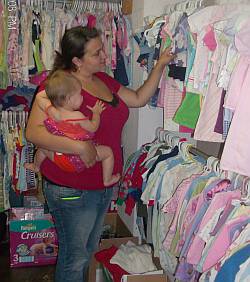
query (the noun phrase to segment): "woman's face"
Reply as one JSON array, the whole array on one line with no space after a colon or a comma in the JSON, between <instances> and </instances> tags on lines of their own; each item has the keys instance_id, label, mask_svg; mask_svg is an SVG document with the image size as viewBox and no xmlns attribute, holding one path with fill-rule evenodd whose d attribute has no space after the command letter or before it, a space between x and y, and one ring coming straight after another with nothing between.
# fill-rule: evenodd
<instances>
[{"instance_id":1,"label":"woman's face","mask_svg":"<svg viewBox=\"0 0 250 282\"><path fill-rule=\"evenodd\" d=\"M97 37L92 39L86 44L85 53L82 59L82 65L79 67L86 71L90 73L95 73L101 71L103 71L105 67L105 61L106 57L104 52L103 49L103 44L100 37Z\"/></svg>"}]
</instances>

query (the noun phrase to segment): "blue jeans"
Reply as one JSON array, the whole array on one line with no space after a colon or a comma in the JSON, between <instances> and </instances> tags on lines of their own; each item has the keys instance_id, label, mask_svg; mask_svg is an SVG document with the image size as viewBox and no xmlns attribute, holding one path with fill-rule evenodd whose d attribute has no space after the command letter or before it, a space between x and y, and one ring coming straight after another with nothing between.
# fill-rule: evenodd
<instances>
[{"instance_id":1,"label":"blue jeans","mask_svg":"<svg viewBox=\"0 0 250 282\"><path fill-rule=\"evenodd\" d=\"M79 190L66 187L58 186L47 181L44 181L44 192L50 212L54 218L59 242L59 250L56 268L55 278L55 282L83 282L85 273L87 269L91 256L97 249L102 229L103 221L107 210L111 201L113 190L112 188L97 190Z\"/></svg>"}]
</instances>

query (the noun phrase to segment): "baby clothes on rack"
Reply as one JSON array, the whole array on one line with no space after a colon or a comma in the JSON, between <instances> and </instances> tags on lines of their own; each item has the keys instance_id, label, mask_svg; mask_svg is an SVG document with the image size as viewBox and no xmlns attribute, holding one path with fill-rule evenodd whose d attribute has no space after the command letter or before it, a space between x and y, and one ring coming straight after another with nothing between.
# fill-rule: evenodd
<instances>
[{"instance_id":1,"label":"baby clothes on rack","mask_svg":"<svg viewBox=\"0 0 250 282\"><path fill-rule=\"evenodd\" d=\"M62 5L62 2L54 1L53 5L44 0L40 1L38 6L32 2L26 5L22 4L16 6L16 29L8 29L8 12L3 5L4 1L0 0L0 15L2 40L0 50L0 64L1 62L0 74L3 79L1 88L5 88L9 85L20 86L29 85L30 77L43 71L51 70L54 59L55 51L59 51L59 43L66 29L77 26L87 26L101 28L104 41L104 50L108 58L106 67L109 74L114 75L114 70L117 79L123 84L127 85L131 84L132 74L131 75L132 53L131 26L128 18L125 17L115 5L111 6L99 5L89 7L83 5L76 7L68 5ZM121 80L126 76L127 80Z\"/></svg>"},{"instance_id":2,"label":"baby clothes on rack","mask_svg":"<svg viewBox=\"0 0 250 282\"><path fill-rule=\"evenodd\" d=\"M151 238L154 248L154 255L160 258L161 266L181 281L214 281L216 276L219 282L220 277L225 277L229 261L234 261L233 254L230 250L237 250L237 246L243 246L247 243L249 231L249 207L246 200L246 188L249 182L237 180L242 176L233 174L229 180L218 167L218 160L212 156L205 161L197 155L189 155L187 143L180 142L176 145L177 138L167 132L163 142L159 132L159 139L150 144L146 144L148 150L144 152L144 161L139 163L139 168L143 182L141 187L142 193L141 199L147 205L149 213L153 205L152 217L148 216L148 226L152 226L151 232L145 232L147 241ZM233 277L247 277L247 272L239 271L239 264L236 263ZM138 151L133 162L133 167L135 168L142 152ZM133 171L128 165L126 172L130 171L130 178L133 179ZM247 265L249 257L245 256L241 263ZM219 271L224 263L223 272Z\"/></svg>"}]
</instances>

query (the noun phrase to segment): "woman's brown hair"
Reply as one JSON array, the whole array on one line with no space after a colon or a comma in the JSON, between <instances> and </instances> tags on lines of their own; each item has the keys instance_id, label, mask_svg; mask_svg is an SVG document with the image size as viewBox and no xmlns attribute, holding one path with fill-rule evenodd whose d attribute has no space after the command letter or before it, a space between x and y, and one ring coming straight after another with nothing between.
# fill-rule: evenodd
<instances>
[{"instance_id":1,"label":"woman's brown hair","mask_svg":"<svg viewBox=\"0 0 250 282\"><path fill-rule=\"evenodd\" d=\"M57 70L63 70L76 71L77 69L76 65L72 61L73 57L82 58L84 55L86 45L90 40L100 36L100 32L95 28L91 28L78 26L70 29L66 30L62 38L60 46L61 46L61 53L56 50L56 55L52 71L51 73Z\"/></svg>"}]
</instances>

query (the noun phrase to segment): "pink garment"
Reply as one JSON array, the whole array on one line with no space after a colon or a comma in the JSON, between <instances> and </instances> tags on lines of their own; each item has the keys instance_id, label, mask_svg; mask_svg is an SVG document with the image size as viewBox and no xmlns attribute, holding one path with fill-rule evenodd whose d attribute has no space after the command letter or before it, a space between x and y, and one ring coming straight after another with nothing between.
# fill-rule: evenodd
<instances>
[{"instance_id":1,"label":"pink garment","mask_svg":"<svg viewBox=\"0 0 250 282\"><path fill-rule=\"evenodd\" d=\"M124 48L123 47L123 25L122 27L123 23L123 22L120 21L122 20L118 20L117 24L117 28L116 37L117 43L120 49Z\"/></svg>"},{"instance_id":2,"label":"pink garment","mask_svg":"<svg viewBox=\"0 0 250 282\"><path fill-rule=\"evenodd\" d=\"M212 27L210 26L209 25L208 30L204 37L203 36L203 41L206 46L207 46L210 51L215 51L216 47L217 47L217 43L215 37L214 31Z\"/></svg>"},{"instance_id":3,"label":"pink garment","mask_svg":"<svg viewBox=\"0 0 250 282\"><path fill-rule=\"evenodd\" d=\"M128 43L129 43L129 36L128 36L126 21L124 17L121 18L123 24L123 37L122 37L122 48L124 50L127 49L127 53L129 53L130 54L131 50L130 47L128 48ZM124 54L128 56L128 54ZM129 48L130 50L128 50Z\"/></svg>"},{"instance_id":4,"label":"pink garment","mask_svg":"<svg viewBox=\"0 0 250 282\"><path fill-rule=\"evenodd\" d=\"M106 60L105 58L105 63L106 67L110 68L111 70L111 52L109 46L111 45L110 43L112 39L112 33L111 20L110 16L111 17L110 13L105 13L103 20L103 26L104 32L102 33L103 45L103 49L105 54Z\"/></svg>"},{"instance_id":5,"label":"pink garment","mask_svg":"<svg viewBox=\"0 0 250 282\"><path fill-rule=\"evenodd\" d=\"M169 250L171 245L171 243L175 235L178 224L181 219L183 215L184 214L180 214L180 212L183 208L183 205L187 205L187 202L184 202L184 200L187 190L188 192L189 187L193 180L197 178L201 174L193 174L190 178L183 180L183 182L177 188L175 193L171 199L166 203L164 205L162 209L163 212L172 213L176 214L175 215L174 219L164 240L163 244L165 248Z\"/></svg>"},{"instance_id":6,"label":"pink garment","mask_svg":"<svg viewBox=\"0 0 250 282\"><path fill-rule=\"evenodd\" d=\"M178 241L176 246L175 253L179 255L183 246L184 246L186 235L187 237L187 232L188 228L191 224L197 211L197 207L199 199L199 195L197 195L191 199L188 204L184 214L183 215L183 219L179 228L180 228L179 234L180 236L179 241Z\"/></svg>"},{"instance_id":7,"label":"pink garment","mask_svg":"<svg viewBox=\"0 0 250 282\"><path fill-rule=\"evenodd\" d=\"M48 72L46 71L44 71L40 73L30 77L30 83L31 83L38 86L47 78Z\"/></svg>"},{"instance_id":8,"label":"pink garment","mask_svg":"<svg viewBox=\"0 0 250 282\"><path fill-rule=\"evenodd\" d=\"M202 104L200 115L194 132L194 139L196 140L212 142L223 142L222 134L221 134L214 132L215 125L217 120L222 92L222 89L217 87L216 82L216 77L217 77L214 73L211 78L207 94L206 95Z\"/></svg>"},{"instance_id":9,"label":"pink garment","mask_svg":"<svg viewBox=\"0 0 250 282\"><path fill-rule=\"evenodd\" d=\"M87 27L92 28L94 28L96 25L96 17L94 15L90 14L88 17L88 20Z\"/></svg>"},{"instance_id":10,"label":"pink garment","mask_svg":"<svg viewBox=\"0 0 250 282\"><path fill-rule=\"evenodd\" d=\"M249 34L250 26L250 19L235 36L235 44L238 51L241 55L239 63L233 75L230 90L229 88L228 98L232 95L236 95L237 102L234 107L235 111L232 121L225 144L220 164L222 169L236 172L243 175L250 176L250 168L249 164L250 156L250 145L249 147L250 133L249 129L250 117L249 113L250 97L249 93L250 85L250 32Z\"/></svg>"},{"instance_id":11,"label":"pink garment","mask_svg":"<svg viewBox=\"0 0 250 282\"><path fill-rule=\"evenodd\" d=\"M164 79L164 77L162 77L161 84L162 82L161 87L164 86L164 87L160 89L160 96L162 96L163 94L164 100L164 119L173 118L175 114L181 103L182 99L182 92L180 91L173 78L169 77L168 79ZM164 70L166 76L166 69L165 71ZM164 92L164 93L161 92L165 91Z\"/></svg>"},{"instance_id":12,"label":"pink garment","mask_svg":"<svg viewBox=\"0 0 250 282\"><path fill-rule=\"evenodd\" d=\"M117 59L116 47L117 33L117 29L116 24L113 18L112 23L112 47L111 62L111 66L112 70L115 70L116 69Z\"/></svg>"},{"instance_id":13,"label":"pink garment","mask_svg":"<svg viewBox=\"0 0 250 282\"><path fill-rule=\"evenodd\" d=\"M191 135L194 131L195 130L182 125L180 125L179 128L179 132L184 133L191 133Z\"/></svg>"},{"instance_id":14,"label":"pink garment","mask_svg":"<svg viewBox=\"0 0 250 282\"><path fill-rule=\"evenodd\" d=\"M237 218L235 218L225 223L220 233L216 238L212 245L204 263L203 266L202 272L206 272L207 271L215 265L225 254L227 250L231 244L238 236L233 236L233 238L231 238L232 234L230 234L230 232L234 226L248 219L249 219L249 215L244 215ZM241 233L237 233L238 235Z\"/></svg>"},{"instance_id":15,"label":"pink garment","mask_svg":"<svg viewBox=\"0 0 250 282\"><path fill-rule=\"evenodd\" d=\"M206 244L203 240L199 235L200 232L205 226L212 217L214 215L215 211L226 206L229 201L231 203L232 198L233 199L240 199L241 197L241 192L239 189L234 191L222 192L220 193L215 195L211 203L202 220L196 235L194 238L192 243L190 247L186 258L188 263L195 265L199 263L202 253L203 250Z\"/></svg>"},{"instance_id":16,"label":"pink garment","mask_svg":"<svg viewBox=\"0 0 250 282\"><path fill-rule=\"evenodd\" d=\"M212 198L214 198L217 193L220 193L227 190L230 185L230 181L227 179L223 179L225 180L216 180L207 186L214 185L209 191L206 191L207 187L205 187L205 188L201 194L199 194L198 200L195 207L196 213L199 212L199 211L204 204L212 200ZM192 227L192 222L187 226L186 230L186 234L190 234ZM186 238L182 239L185 240L185 239Z\"/></svg>"}]
</instances>

